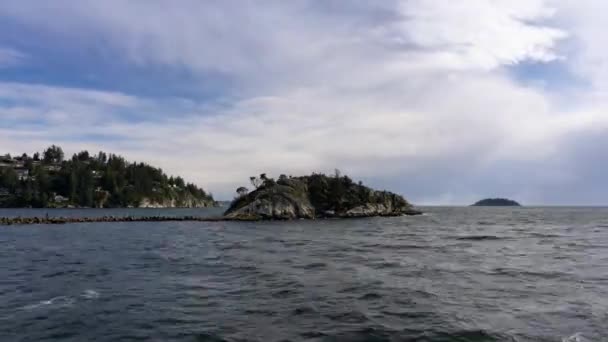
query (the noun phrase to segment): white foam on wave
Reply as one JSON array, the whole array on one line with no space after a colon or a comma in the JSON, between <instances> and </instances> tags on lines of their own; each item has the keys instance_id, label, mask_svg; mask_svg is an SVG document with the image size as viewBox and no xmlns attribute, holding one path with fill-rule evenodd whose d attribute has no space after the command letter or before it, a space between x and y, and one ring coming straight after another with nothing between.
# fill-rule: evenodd
<instances>
[{"instance_id":1,"label":"white foam on wave","mask_svg":"<svg viewBox=\"0 0 608 342\"><path fill-rule=\"evenodd\" d=\"M57 308L70 307L74 305L77 301L79 297L84 299L91 300L99 298L100 294L96 291L91 289L87 289L81 293L78 297L63 296L54 297L50 299L41 301L37 303L29 305L23 307L23 310L33 310L43 308Z\"/></svg>"},{"instance_id":2,"label":"white foam on wave","mask_svg":"<svg viewBox=\"0 0 608 342\"><path fill-rule=\"evenodd\" d=\"M43 307L50 307L48 306L57 307L68 307L73 305L76 299L66 296L58 296L48 300L44 300L34 304L28 305L23 308L25 310L31 310Z\"/></svg>"},{"instance_id":3,"label":"white foam on wave","mask_svg":"<svg viewBox=\"0 0 608 342\"><path fill-rule=\"evenodd\" d=\"M80 295L82 298L89 299L96 299L100 297L100 295L97 291L89 289L87 289Z\"/></svg>"},{"instance_id":4,"label":"white foam on wave","mask_svg":"<svg viewBox=\"0 0 608 342\"><path fill-rule=\"evenodd\" d=\"M567 338L563 338L562 341L563 342L593 342L583 337L582 333L577 333Z\"/></svg>"}]
</instances>

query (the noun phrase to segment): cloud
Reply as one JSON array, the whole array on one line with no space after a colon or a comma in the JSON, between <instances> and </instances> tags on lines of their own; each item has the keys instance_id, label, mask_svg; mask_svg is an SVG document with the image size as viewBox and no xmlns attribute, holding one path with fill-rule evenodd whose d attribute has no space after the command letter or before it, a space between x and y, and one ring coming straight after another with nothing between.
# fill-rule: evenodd
<instances>
[{"instance_id":1,"label":"cloud","mask_svg":"<svg viewBox=\"0 0 608 342\"><path fill-rule=\"evenodd\" d=\"M0 69L4 68L11 67L21 64L26 58L24 54L14 49L4 47L0 47Z\"/></svg>"},{"instance_id":2,"label":"cloud","mask_svg":"<svg viewBox=\"0 0 608 342\"><path fill-rule=\"evenodd\" d=\"M572 140L595 131L596 137L608 128L601 73L602 63L588 63L602 58L600 47L590 47L599 29L582 26L586 12L571 10L564 1L476 0L449 2L434 0L388 1L376 4L360 1L268 1L263 4L245 1L183 1L178 4L165 1L57 1L50 5L28 0L0 5L0 15L24 27L45 32L51 41L69 42L80 50L102 45L105 53L90 58L106 58L151 72L165 72L169 69L186 70L196 81L186 83L193 91L209 87L211 72L230 80L230 88L216 99L148 97L114 91L72 88L54 84L1 83L0 92L1 146L13 152L32 151L51 143L60 143L69 151L104 149L162 166L165 170L192 179L226 199L250 175L262 172L296 174L339 168L357 178L404 193L415 202L465 204L479 196L512 195L523 201L558 203L568 201L547 188L576 184L582 189L577 200L585 201L584 190L591 186L576 176L584 172L570 166L576 160ZM559 63L581 77L593 79L593 90L572 91L568 107L562 106L564 94L542 87L531 86L511 76L509 70L523 63ZM575 43L586 48L575 53L567 48ZM46 18L60 15L66 20L54 21ZM62 45L48 48L67 49Z\"/></svg>"},{"instance_id":3,"label":"cloud","mask_svg":"<svg viewBox=\"0 0 608 342\"><path fill-rule=\"evenodd\" d=\"M227 74L256 89L267 84L283 87L286 83L315 84L328 73L339 77L334 81L353 81L352 76L360 75L360 82L374 81L374 75L360 66L374 67L385 78L385 73L412 72L423 67L441 70L448 68L486 69L527 60L550 61L558 58L553 47L567 35L563 31L534 23L550 16L552 11L544 1L468 0L447 4L443 1L429 0L388 1L384 6L333 2L337 10L331 11L316 1L269 1L263 6L249 1L183 1L178 7L166 1L80 1L76 3L60 0L47 6L31 0L0 6L0 13L29 25L42 28L47 32L77 40L79 44L99 44L99 39L107 46L117 50L121 57L137 65L153 64L187 68L195 72L214 71ZM48 16L63 15L64 21L45 20Z\"/></svg>"},{"instance_id":4,"label":"cloud","mask_svg":"<svg viewBox=\"0 0 608 342\"><path fill-rule=\"evenodd\" d=\"M400 10L405 19L388 26L396 43L403 41L424 49L423 53L417 55L427 63L431 63L441 68L491 69L507 64L516 64L526 60L542 62L549 62L559 58L555 51L556 44L568 35L563 31L555 28L530 23L552 16L554 11L546 6L546 2L541 0L529 1L497 1L475 0L449 2L434 0L414 0L401 2Z\"/></svg>"},{"instance_id":5,"label":"cloud","mask_svg":"<svg viewBox=\"0 0 608 342\"><path fill-rule=\"evenodd\" d=\"M608 86L608 49L598 41L606 29L607 23L602 15L608 8L608 4L600 1L585 0L574 2L563 0L557 1L561 9L557 14L556 21L571 32L571 38L567 47L570 57L570 61L569 66L571 70L592 83L596 91L593 95L600 95L604 97Z\"/></svg>"}]
</instances>

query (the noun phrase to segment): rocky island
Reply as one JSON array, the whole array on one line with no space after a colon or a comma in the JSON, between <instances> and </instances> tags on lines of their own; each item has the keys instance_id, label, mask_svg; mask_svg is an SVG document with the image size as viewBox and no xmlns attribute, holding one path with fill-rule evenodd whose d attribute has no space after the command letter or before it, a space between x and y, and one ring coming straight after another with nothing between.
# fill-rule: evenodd
<instances>
[{"instance_id":1,"label":"rocky island","mask_svg":"<svg viewBox=\"0 0 608 342\"><path fill-rule=\"evenodd\" d=\"M64 153L61 147L53 145L40 154L13 156L8 154L0 157L0 207L68 208L85 207L107 208L128 207L144 208L207 207L216 205L212 196L194 184L185 182L181 177L168 176L160 169L144 163L129 162L120 156L103 152L93 155L86 151L75 154L70 159L64 159Z\"/></svg>"},{"instance_id":2,"label":"rocky island","mask_svg":"<svg viewBox=\"0 0 608 342\"><path fill-rule=\"evenodd\" d=\"M522 206L517 202L509 199L501 198L495 198L491 199L485 199L477 202L472 206Z\"/></svg>"},{"instance_id":3,"label":"rocky island","mask_svg":"<svg viewBox=\"0 0 608 342\"><path fill-rule=\"evenodd\" d=\"M355 183L347 176L341 176L338 170L332 177L321 174L313 174L309 176L294 177L282 175L276 181L263 174L258 177L251 177L250 181L255 189L250 192L245 186L237 189L238 195L224 214L225 218L229 220L280 220L330 218L354 218L380 216L418 215L422 213L417 210L401 196L390 192L373 190L359 183Z\"/></svg>"}]
</instances>

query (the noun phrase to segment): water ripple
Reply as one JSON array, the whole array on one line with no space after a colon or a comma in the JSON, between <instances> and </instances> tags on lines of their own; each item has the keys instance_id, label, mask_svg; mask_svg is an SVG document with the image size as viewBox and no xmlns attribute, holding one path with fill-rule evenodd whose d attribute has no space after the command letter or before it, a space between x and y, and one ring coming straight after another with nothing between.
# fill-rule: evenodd
<instances>
[{"instance_id":1,"label":"water ripple","mask_svg":"<svg viewBox=\"0 0 608 342\"><path fill-rule=\"evenodd\" d=\"M608 209L596 208L425 208L429 215L412 218L392 218L255 223L177 223L73 225L58 228L24 227L2 229L0 268L0 341L88 341L359 341L452 342L590 342L607 340L608 289L606 285L608 232L605 228ZM112 215L111 211L101 211L94 214Z\"/></svg>"}]
</instances>

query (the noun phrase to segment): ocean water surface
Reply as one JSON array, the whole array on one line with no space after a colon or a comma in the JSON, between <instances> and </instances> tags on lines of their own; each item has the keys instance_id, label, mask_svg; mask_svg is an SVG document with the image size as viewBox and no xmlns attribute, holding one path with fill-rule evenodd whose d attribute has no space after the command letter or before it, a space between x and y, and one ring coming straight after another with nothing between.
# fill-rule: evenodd
<instances>
[{"instance_id":1,"label":"ocean water surface","mask_svg":"<svg viewBox=\"0 0 608 342\"><path fill-rule=\"evenodd\" d=\"M102 223L0 227L0 341L376 341L471 342L500 341L595 342L608 341L608 208L423 208L428 214L416 217L249 223L223 222L166 222ZM220 209L176 210L15 210L1 209L0 216L87 216L218 215Z\"/></svg>"}]
</instances>

